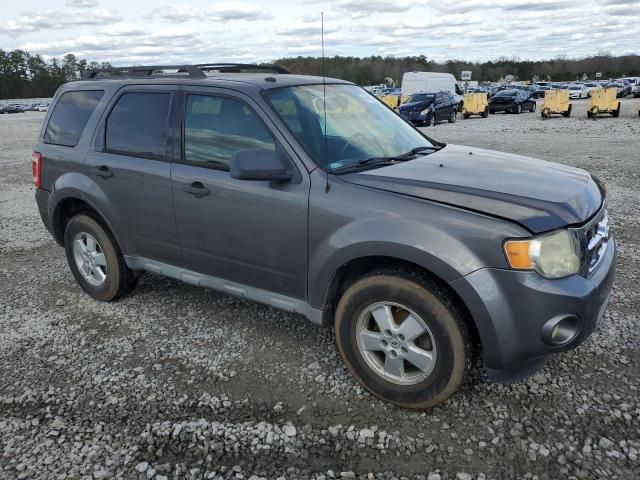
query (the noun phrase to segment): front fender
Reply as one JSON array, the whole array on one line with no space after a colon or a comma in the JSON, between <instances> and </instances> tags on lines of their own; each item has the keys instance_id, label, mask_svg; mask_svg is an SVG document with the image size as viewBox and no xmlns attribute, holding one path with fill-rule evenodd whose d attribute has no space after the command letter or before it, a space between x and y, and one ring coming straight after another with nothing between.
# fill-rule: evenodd
<instances>
[{"instance_id":1,"label":"front fender","mask_svg":"<svg viewBox=\"0 0 640 480\"><path fill-rule=\"evenodd\" d=\"M336 271L342 266L356 259L375 256L385 256L413 263L431 272L447 282L453 281L465 274L483 267L483 262L456 237L425 222L418 222L398 217L393 220L386 216L378 218L371 218L351 223L338 230L318 244L314 250L310 252L309 273L310 284L309 295L310 304L315 308L322 309L327 289Z\"/></svg>"}]
</instances>

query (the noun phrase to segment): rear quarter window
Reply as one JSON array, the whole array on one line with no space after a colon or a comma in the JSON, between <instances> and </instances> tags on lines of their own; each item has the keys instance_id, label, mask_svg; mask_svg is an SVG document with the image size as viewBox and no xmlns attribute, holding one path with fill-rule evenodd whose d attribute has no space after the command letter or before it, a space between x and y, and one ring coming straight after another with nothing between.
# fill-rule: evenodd
<instances>
[{"instance_id":1,"label":"rear quarter window","mask_svg":"<svg viewBox=\"0 0 640 480\"><path fill-rule=\"evenodd\" d=\"M104 90L88 90L86 91L72 91L62 94L56 104L50 117L44 136L44 143L73 147L76 146L83 132L89 118L104 94Z\"/></svg>"}]
</instances>

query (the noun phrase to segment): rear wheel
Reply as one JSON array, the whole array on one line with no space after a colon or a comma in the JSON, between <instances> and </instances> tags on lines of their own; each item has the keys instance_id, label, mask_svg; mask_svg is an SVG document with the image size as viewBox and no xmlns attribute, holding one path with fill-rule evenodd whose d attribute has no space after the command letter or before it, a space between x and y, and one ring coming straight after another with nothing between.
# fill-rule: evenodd
<instances>
[{"instance_id":1,"label":"rear wheel","mask_svg":"<svg viewBox=\"0 0 640 480\"><path fill-rule=\"evenodd\" d=\"M426 408L443 402L456 391L464 379L471 365L471 347L468 332L464 320L446 292L430 281L410 272L389 270L377 272L358 281L347 290L339 301L336 313L335 329L338 348L347 366L356 379L373 394L387 401L410 408Z\"/></svg>"},{"instance_id":2,"label":"rear wheel","mask_svg":"<svg viewBox=\"0 0 640 480\"><path fill-rule=\"evenodd\" d=\"M66 227L64 237L65 251L70 268L79 285L93 298L103 301L112 301L130 292L135 286L137 282L137 276L128 268L120 251L111 234L93 217L83 214L79 214L70 219Z\"/></svg>"},{"instance_id":3,"label":"rear wheel","mask_svg":"<svg viewBox=\"0 0 640 480\"><path fill-rule=\"evenodd\" d=\"M489 109L490 108L486 107L481 115L483 119L484 118L487 118L489 114Z\"/></svg>"},{"instance_id":4,"label":"rear wheel","mask_svg":"<svg viewBox=\"0 0 640 480\"><path fill-rule=\"evenodd\" d=\"M457 110L453 110L450 115L447 121L450 123L455 123L457 116Z\"/></svg>"},{"instance_id":5,"label":"rear wheel","mask_svg":"<svg viewBox=\"0 0 640 480\"><path fill-rule=\"evenodd\" d=\"M618 102L616 110L612 111L612 116L615 117L619 117L621 107L621 103L619 102Z\"/></svg>"},{"instance_id":6,"label":"rear wheel","mask_svg":"<svg viewBox=\"0 0 640 480\"><path fill-rule=\"evenodd\" d=\"M518 114L520 114L522 111L522 106L521 104L517 104L513 110L513 113Z\"/></svg>"},{"instance_id":7,"label":"rear wheel","mask_svg":"<svg viewBox=\"0 0 640 480\"><path fill-rule=\"evenodd\" d=\"M530 112L535 112L537 107L537 104L534 102L533 102L530 109Z\"/></svg>"}]
</instances>

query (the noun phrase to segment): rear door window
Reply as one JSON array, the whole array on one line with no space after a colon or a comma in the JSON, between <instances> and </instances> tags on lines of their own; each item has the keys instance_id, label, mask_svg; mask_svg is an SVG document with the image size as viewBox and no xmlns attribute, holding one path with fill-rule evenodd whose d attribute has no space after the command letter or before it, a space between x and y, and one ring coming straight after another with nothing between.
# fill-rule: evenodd
<instances>
[{"instance_id":1,"label":"rear door window","mask_svg":"<svg viewBox=\"0 0 640 480\"><path fill-rule=\"evenodd\" d=\"M111 111L106 123L105 138L105 150L112 153L149 158L161 159L165 157L167 121L171 97L169 92L128 92L121 96Z\"/></svg>"},{"instance_id":2,"label":"rear door window","mask_svg":"<svg viewBox=\"0 0 640 480\"><path fill-rule=\"evenodd\" d=\"M72 147L76 146L91 115L104 94L104 90L89 90L85 91L73 91L62 94L54 107L45 132L44 139L45 143Z\"/></svg>"}]
</instances>

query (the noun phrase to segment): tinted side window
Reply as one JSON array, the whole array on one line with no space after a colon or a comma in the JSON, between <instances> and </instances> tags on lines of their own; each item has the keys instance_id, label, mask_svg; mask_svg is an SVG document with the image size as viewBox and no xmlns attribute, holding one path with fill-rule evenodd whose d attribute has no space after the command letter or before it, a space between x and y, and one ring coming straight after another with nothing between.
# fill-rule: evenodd
<instances>
[{"instance_id":1,"label":"tinted side window","mask_svg":"<svg viewBox=\"0 0 640 480\"><path fill-rule=\"evenodd\" d=\"M107 119L105 137L105 149L108 151L152 158L164 158L166 141L166 126L170 102L170 93L130 92L122 95L118 100Z\"/></svg>"},{"instance_id":2,"label":"tinted side window","mask_svg":"<svg viewBox=\"0 0 640 480\"><path fill-rule=\"evenodd\" d=\"M203 163L221 169L228 169L230 160L234 153L241 150L260 149L275 150L275 141L264 125L254 112L238 101L227 98L196 95L188 95L186 103L184 129L184 161Z\"/></svg>"},{"instance_id":3,"label":"tinted side window","mask_svg":"<svg viewBox=\"0 0 640 480\"><path fill-rule=\"evenodd\" d=\"M77 91L67 92L62 95L57 102L52 113L47 126L44 137L45 143L67 146L73 147L77 144L80 138L88 120L104 93L104 90L95 90L91 91Z\"/></svg>"}]
</instances>

